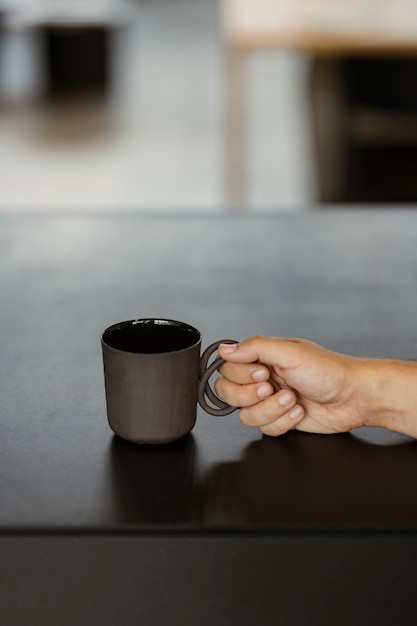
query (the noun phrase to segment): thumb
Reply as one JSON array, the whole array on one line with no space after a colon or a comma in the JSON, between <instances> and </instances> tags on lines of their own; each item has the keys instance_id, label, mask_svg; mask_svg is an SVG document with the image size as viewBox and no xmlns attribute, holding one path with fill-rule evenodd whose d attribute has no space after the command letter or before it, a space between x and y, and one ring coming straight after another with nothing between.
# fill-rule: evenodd
<instances>
[{"instance_id":1,"label":"thumb","mask_svg":"<svg viewBox=\"0 0 417 626\"><path fill-rule=\"evenodd\" d=\"M281 367L287 367L291 365L298 350L299 344L297 340L285 339L260 336L253 336L237 344L221 344L218 350L221 357L227 361L242 363L250 363L258 361L266 365L278 365Z\"/></svg>"}]
</instances>

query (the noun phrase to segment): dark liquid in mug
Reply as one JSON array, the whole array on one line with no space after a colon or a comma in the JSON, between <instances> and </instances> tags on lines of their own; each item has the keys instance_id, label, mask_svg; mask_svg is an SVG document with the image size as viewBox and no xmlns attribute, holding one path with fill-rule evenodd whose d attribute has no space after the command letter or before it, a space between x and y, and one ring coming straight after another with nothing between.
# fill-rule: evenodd
<instances>
[{"instance_id":1,"label":"dark liquid in mug","mask_svg":"<svg viewBox=\"0 0 417 626\"><path fill-rule=\"evenodd\" d=\"M146 354L170 352L186 349L196 344L200 338L200 334L194 329L184 324L173 322L165 323L157 320L153 321L138 322L134 321L130 322L123 322L110 328L104 333L103 338L104 343L115 349L128 352Z\"/></svg>"}]
</instances>

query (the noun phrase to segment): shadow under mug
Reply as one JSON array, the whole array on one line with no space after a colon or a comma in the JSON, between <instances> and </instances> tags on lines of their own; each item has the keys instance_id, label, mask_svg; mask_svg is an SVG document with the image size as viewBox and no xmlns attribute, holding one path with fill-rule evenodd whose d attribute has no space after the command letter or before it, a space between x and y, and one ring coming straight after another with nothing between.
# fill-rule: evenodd
<instances>
[{"instance_id":1,"label":"shadow under mug","mask_svg":"<svg viewBox=\"0 0 417 626\"><path fill-rule=\"evenodd\" d=\"M108 421L113 432L124 439L139 443L165 443L179 439L189 433L196 423L197 401L208 414L220 416L228 415L238 409L221 401L215 394L210 386L209 379L224 361L219 357L209 365L210 358L221 343L237 343L233 340L221 340L210 345L200 358L201 333L195 328L183 322L165 319L146 318L120 322L107 328L101 336Z\"/></svg>"}]
</instances>

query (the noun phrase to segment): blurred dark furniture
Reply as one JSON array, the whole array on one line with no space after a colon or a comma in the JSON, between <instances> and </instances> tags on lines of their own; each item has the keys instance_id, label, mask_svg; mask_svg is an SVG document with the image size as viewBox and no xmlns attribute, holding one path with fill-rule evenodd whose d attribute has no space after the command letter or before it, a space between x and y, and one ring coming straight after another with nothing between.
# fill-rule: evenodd
<instances>
[{"instance_id":1,"label":"blurred dark furniture","mask_svg":"<svg viewBox=\"0 0 417 626\"><path fill-rule=\"evenodd\" d=\"M396 202L417 202L417 58L392 58L364 58L348 59L342 64L346 85L346 97L350 128L346 138L346 159L345 188L342 192L342 199L349 201Z\"/></svg>"},{"instance_id":2,"label":"blurred dark furniture","mask_svg":"<svg viewBox=\"0 0 417 626\"><path fill-rule=\"evenodd\" d=\"M114 0L109 2L61 3L53 4L41 2L16 11L11 14L8 22L10 27L21 31L30 30L38 33L41 43L46 93L52 96L66 95L88 92L96 92L107 93L111 86L115 66L116 36L120 29L132 23L136 17L136 11L131 2Z\"/></svg>"},{"instance_id":3,"label":"blurred dark furniture","mask_svg":"<svg viewBox=\"0 0 417 626\"><path fill-rule=\"evenodd\" d=\"M417 200L417 26L417 12L412 3L358 3L326 1L314 2L267 0L250 3L245 0L222 0L222 22L226 53L226 126L225 167L226 199L232 206L241 207L247 203L248 179L248 58L254 52L271 48L290 50L307 55L311 61L310 104L317 184L317 200L324 202L400 202Z\"/></svg>"},{"instance_id":4,"label":"blurred dark furniture","mask_svg":"<svg viewBox=\"0 0 417 626\"><path fill-rule=\"evenodd\" d=\"M111 61L112 32L110 28L101 26L70 27L56 27L47 25L41 28L44 58L44 64L47 82L47 89L50 95L64 94L76 91L99 91L106 92L109 87L111 75L110 67Z\"/></svg>"},{"instance_id":5,"label":"blurred dark furniture","mask_svg":"<svg viewBox=\"0 0 417 626\"><path fill-rule=\"evenodd\" d=\"M372 58L360 56L350 56L337 58L315 58L312 63L311 103L315 125L315 142L319 179L319 199L328 202L415 202L417 198L417 58L379 56Z\"/></svg>"}]
</instances>

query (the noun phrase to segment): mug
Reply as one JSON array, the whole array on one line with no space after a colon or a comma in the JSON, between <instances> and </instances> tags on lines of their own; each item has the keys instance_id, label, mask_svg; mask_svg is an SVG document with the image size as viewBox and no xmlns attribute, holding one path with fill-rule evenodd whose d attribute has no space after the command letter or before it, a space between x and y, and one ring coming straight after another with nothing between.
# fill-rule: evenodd
<instances>
[{"instance_id":1,"label":"mug","mask_svg":"<svg viewBox=\"0 0 417 626\"><path fill-rule=\"evenodd\" d=\"M237 409L221 401L215 394L209 384L210 377L225 360L218 358L209 365L210 358L221 343L237 343L233 340L220 340L210 345L200 358L201 334L196 328L183 322L166 319L146 318L120 322L108 327L101 336L108 422L114 433L124 439L135 442L152 444L165 443L181 438L190 432L195 425L197 412L197 401L208 414L220 416L228 415Z\"/></svg>"}]
</instances>

